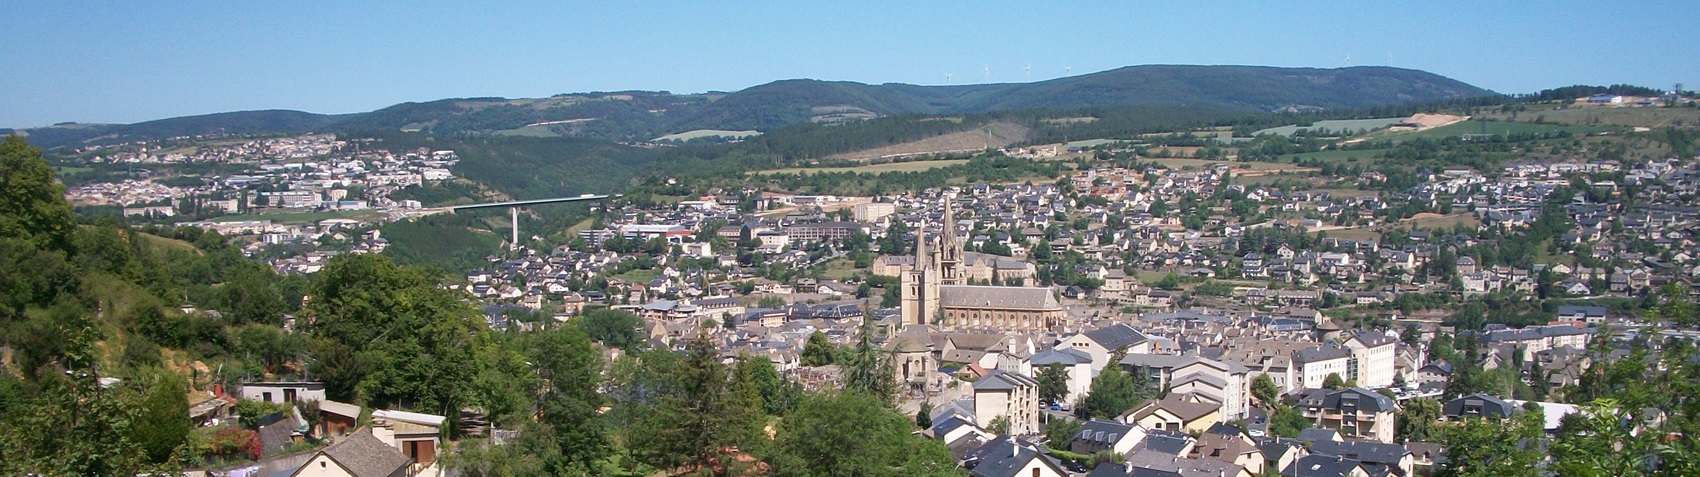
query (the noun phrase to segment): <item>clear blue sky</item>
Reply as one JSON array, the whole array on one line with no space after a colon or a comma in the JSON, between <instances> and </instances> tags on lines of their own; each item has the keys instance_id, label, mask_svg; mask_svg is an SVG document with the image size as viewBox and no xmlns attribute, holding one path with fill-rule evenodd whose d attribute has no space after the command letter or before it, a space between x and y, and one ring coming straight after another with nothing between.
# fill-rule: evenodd
<instances>
[{"instance_id":1,"label":"clear blue sky","mask_svg":"<svg viewBox=\"0 0 1700 477\"><path fill-rule=\"evenodd\" d=\"M1025 82L1029 64L1033 81L1075 74L1140 64L1238 64L1321 67L1388 65L1426 70L1501 92L1524 92L1572 84L1630 83L1665 88L1678 81L1700 87L1700 35L1695 27L1700 1L1600 2L1171 2L1160 4L1125 2L603 2L613 6L556 2L501 3L327 2L31 2L12 0L0 15L0 127L30 127L63 121L126 122L235 110L293 109L324 113L363 112L401 102L475 96L529 97L571 92L635 89L692 92L739 89L779 79L802 78L924 84L982 82L988 66L991 82Z\"/></svg>"}]
</instances>

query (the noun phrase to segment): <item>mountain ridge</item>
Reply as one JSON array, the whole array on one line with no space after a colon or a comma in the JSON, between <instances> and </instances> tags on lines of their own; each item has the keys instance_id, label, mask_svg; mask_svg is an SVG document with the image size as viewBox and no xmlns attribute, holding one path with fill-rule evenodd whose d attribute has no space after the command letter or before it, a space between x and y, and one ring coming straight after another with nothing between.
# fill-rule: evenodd
<instances>
[{"instance_id":1,"label":"mountain ridge","mask_svg":"<svg viewBox=\"0 0 1700 477\"><path fill-rule=\"evenodd\" d=\"M699 129L751 130L766 131L803 122L831 123L878 116L967 114L1029 109L1067 110L1111 106L1169 106L1232 111L1324 110L1446 100L1491 95L1496 93L1433 73L1396 67L1300 68L1222 65L1140 65L1035 82L956 85L875 84L811 79L778 80L729 93L674 94L669 92L633 91L576 93L540 98L456 98L401 103L369 112L331 115L289 110L240 111L170 118L120 125L77 124L21 129L33 142L46 148L217 133L289 133L412 129L441 134L515 134L590 137L614 140L641 140L666 134Z\"/></svg>"}]
</instances>

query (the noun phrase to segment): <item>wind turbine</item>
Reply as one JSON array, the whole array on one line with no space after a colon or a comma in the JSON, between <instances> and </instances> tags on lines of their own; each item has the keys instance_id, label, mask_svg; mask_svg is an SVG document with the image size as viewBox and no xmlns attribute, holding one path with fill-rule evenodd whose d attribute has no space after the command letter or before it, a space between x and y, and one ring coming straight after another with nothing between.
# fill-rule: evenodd
<instances>
[{"instance_id":1,"label":"wind turbine","mask_svg":"<svg viewBox=\"0 0 1700 477\"><path fill-rule=\"evenodd\" d=\"M1072 75L1072 65L1065 65L1065 74L1068 75Z\"/></svg>"},{"instance_id":2,"label":"wind turbine","mask_svg":"<svg viewBox=\"0 0 1700 477\"><path fill-rule=\"evenodd\" d=\"M990 83L989 74L989 64L988 64L986 65L985 66L984 73L985 83Z\"/></svg>"},{"instance_id":3,"label":"wind turbine","mask_svg":"<svg viewBox=\"0 0 1700 477\"><path fill-rule=\"evenodd\" d=\"M1351 56L1349 52L1346 55L1344 62L1345 62L1345 66L1351 66Z\"/></svg>"},{"instance_id":4,"label":"wind turbine","mask_svg":"<svg viewBox=\"0 0 1700 477\"><path fill-rule=\"evenodd\" d=\"M952 75L951 73L945 73L944 75L946 80L946 84L950 84Z\"/></svg>"},{"instance_id":5,"label":"wind turbine","mask_svg":"<svg viewBox=\"0 0 1700 477\"><path fill-rule=\"evenodd\" d=\"M1031 71L1032 67L1030 63L1025 69L1026 73L1026 80L1031 83Z\"/></svg>"}]
</instances>

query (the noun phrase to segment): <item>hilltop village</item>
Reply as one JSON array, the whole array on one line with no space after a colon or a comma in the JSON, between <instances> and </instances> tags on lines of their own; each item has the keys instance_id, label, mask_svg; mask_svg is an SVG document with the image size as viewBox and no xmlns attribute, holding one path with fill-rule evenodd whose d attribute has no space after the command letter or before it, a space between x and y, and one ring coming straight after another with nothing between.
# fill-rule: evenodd
<instances>
[{"instance_id":1,"label":"hilltop village","mask_svg":"<svg viewBox=\"0 0 1700 477\"><path fill-rule=\"evenodd\" d=\"M1681 305L1696 299L1699 169L1695 160L1643 146L1641 158L1613 148L1613 132L1542 123L1535 132L1476 133L1511 123L1421 113L1408 118L1339 121L1236 138L1226 128L1155 134L1132 140L1099 140L992 148L960 157L880 157L875 164L640 178L620 196L576 207L470 214L435 223L453 205L507 199L469 180L459 152L326 135L261 138L183 138L77 150L79 164L117 175L105 177L67 168L65 199L81 211L146 224L148 233L195 243L224 240L280 282L279 331L262 346L248 324L232 340L246 353L264 353L266 367L194 370L207 384L190 393L191 419L198 428L225 430L236 420L256 435L255 468L287 472L329 463L436 476L492 459L455 444L513 442L534 431L518 408L463 404L460 415L391 401L335 399L384 393L288 355L336 340L379 340L394 329L342 328L326 314L356 321L385 311L344 305L366 291L315 302L335 285L364 279L348 270L360 255L394 258L391 230L413 230L402 242L457 232L499 245L461 269L425 268L411 279L362 285L381 288L410 282L421 295L381 305L400 306L424 296L456 303L525 360L538 360L532 340L583 329L599 355L597 387L615 417L642 389L629 369L662 353L742 371L753 362L772 369L771 406L850 389L879 391L961 470L975 476L1427 476L1457 454L1448 433L1487 421L1548 443L1602 410L1598 401L1635 373L1606 370L1683 358L1697 332ZM192 288L173 317L219 324L243 315L240 286ZM1657 429L1667 408L1637 408L1630 433ZM720 447L709 460L731 458L761 468L760 456ZM483 360L470 387L497 386ZM472 253L444 245L435 254Z\"/></svg>"},{"instance_id":2,"label":"hilltop village","mask_svg":"<svg viewBox=\"0 0 1700 477\"><path fill-rule=\"evenodd\" d=\"M587 309L610 308L637 315L648 347L683 351L691 341L708 339L723 357L761 357L811 390L841 386L840 368L811 347L848 348L866 325L889 354L903 409L927 414L928 434L946 444L977 475L1071 474L1090 470L1045 449L1088 455L1111 450L1125 473L1160 471L1181 475L1258 475L1312 468L1335 475L1408 475L1439 460L1446 449L1396 434L1396 417L1411 399L1439 402L1443 420L1479 415L1507 417L1535 405L1547 412L1547 432L1578 407L1555 398L1573 391L1592 362L1622 358L1647 335L1690 337L1672 323L1651 322L1624 306L1700 275L1692 230L1700 213L1688 200L1700 185L1693 163L1666 159L1626 167L1616 161L1517 163L1492 172L1461 168L1431 171L1416 185L1395 194L1297 190L1241 183L1234 161L1198 161L1199 167L1093 167L1048 183L969 184L872 198L769 193L754 187L714 193L652 208L608 207L595 227L553 250L518 249L455 282L483 303L488 326L520 332L572 321ZM1084 411L1084 400L1107 369L1133 376L1147 397L1115 412ZM1516 327L1478 304L1452 314L1433 301L1437 294L1455 303L1494 303L1516 314ZM1541 243L1536 259L1512 264L1494 253L1532 239ZM1072 436L1049 433L1055 422L1077 418ZM296 261L278 260L279 273L311 273ZM1367 186L1386 179L1366 173L1350 178Z\"/></svg>"}]
</instances>

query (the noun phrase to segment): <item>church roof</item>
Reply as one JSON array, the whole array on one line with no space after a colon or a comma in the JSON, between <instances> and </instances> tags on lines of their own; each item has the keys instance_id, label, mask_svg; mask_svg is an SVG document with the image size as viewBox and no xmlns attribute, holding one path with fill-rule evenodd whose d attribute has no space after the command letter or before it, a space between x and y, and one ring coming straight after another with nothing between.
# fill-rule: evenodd
<instances>
[{"instance_id":1,"label":"church roof","mask_svg":"<svg viewBox=\"0 0 1700 477\"><path fill-rule=\"evenodd\" d=\"M986 308L1051 311L1061 309L1060 304L1048 288L957 285L940 286L940 306L950 308Z\"/></svg>"}]
</instances>

